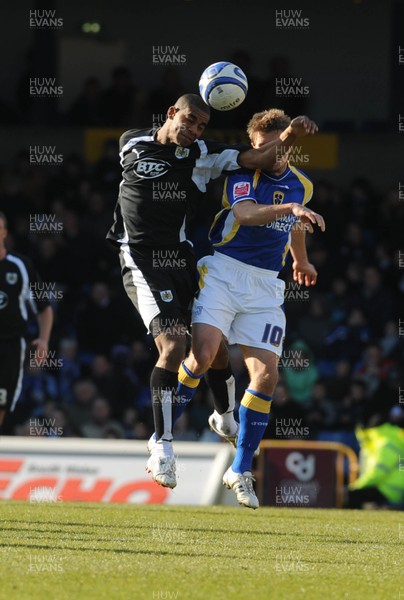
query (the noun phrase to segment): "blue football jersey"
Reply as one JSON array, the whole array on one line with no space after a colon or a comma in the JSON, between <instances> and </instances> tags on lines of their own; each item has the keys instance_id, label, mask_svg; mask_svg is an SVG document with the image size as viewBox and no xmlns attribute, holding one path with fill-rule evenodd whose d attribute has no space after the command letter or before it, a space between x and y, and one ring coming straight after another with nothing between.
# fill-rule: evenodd
<instances>
[{"instance_id":1,"label":"blue football jersey","mask_svg":"<svg viewBox=\"0 0 404 600\"><path fill-rule=\"evenodd\" d=\"M287 170L280 176L269 175L259 170L253 171L241 170L229 175L225 181L222 202L223 209L217 214L211 227L209 237L215 250L235 259L253 266L278 272L283 268L290 245L291 231L293 226L299 219L292 214L278 218L276 221L261 226L245 226L238 223L233 213L232 208L236 203L249 200L259 204L274 205L294 202L304 205L311 199L313 191L313 184L305 174L289 164Z\"/></svg>"}]
</instances>

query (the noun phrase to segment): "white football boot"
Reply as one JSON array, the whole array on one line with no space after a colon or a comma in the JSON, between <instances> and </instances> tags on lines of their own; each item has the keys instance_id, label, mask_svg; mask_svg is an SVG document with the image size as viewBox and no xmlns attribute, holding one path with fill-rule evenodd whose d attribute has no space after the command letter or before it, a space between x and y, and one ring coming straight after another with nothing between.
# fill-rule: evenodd
<instances>
[{"instance_id":1,"label":"white football boot","mask_svg":"<svg viewBox=\"0 0 404 600\"><path fill-rule=\"evenodd\" d=\"M255 509L259 508L259 502L253 487L253 482L255 479L250 471L247 471L242 474L236 473L229 467L223 477L223 485L235 492L239 504L249 508Z\"/></svg>"},{"instance_id":2,"label":"white football boot","mask_svg":"<svg viewBox=\"0 0 404 600\"><path fill-rule=\"evenodd\" d=\"M146 466L146 471L152 474L152 478L155 482L164 487L174 488L177 484L176 477L176 470L175 455L165 452L163 447L165 444L158 443L155 438L155 434L153 434L149 440L147 445L147 449L150 456Z\"/></svg>"}]
</instances>

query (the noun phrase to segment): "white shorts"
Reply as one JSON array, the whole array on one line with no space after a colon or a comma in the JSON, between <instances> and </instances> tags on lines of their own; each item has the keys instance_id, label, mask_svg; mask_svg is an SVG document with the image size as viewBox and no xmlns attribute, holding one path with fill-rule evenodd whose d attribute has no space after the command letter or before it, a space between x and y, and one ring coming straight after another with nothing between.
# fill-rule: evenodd
<instances>
[{"instance_id":1,"label":"white shorts","mask_svg":"<svg viewBox=\"0 0 404 600\"><path fill-rule=\"evenodd\" d=\"M197 264L200 275L200 290L198 298L194 301L192 322L208 324L220 329L230 344L239 344L269 350L281 357L286 323L283 307L285 282L277 278L278 273L249 265L217 252L212 256L203 257Z\"/></svg>"}]
</instances>

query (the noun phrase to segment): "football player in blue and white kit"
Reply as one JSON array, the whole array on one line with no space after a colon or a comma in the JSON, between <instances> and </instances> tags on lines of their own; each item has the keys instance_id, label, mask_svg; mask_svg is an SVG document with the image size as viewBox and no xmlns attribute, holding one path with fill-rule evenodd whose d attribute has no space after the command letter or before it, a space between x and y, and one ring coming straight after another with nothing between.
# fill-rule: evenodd
<instances>
[{"instance_id":1,"label":"football player in blue and white kit","mask_svg":"<svg viewBox=\"0 0 404 600\"><path fill-rule=\"evenodd\" d=\"M210 231L210 237L215 253L199 260L200 291L193 308L192 351L180 367L179 378L183 384L196 389L201 376L209 369L224 335L230 344L238 343L251 378L242 400L239 413L239 424L235 421L232 408L223 415L215 411L209 418L210 427L229 441L237 440L237 449L233 463L224 476L223 484L235 491L239 503L250 508L258 508L259 504L253 488L252 460L267 427L273 391L278 379L277 366L285 334L285 315L282 307L284 299L284 282L278 277L290 248L292 255L294 280L307 286L315 285L317 277L316 268L308 261L305 243L305 230L313 231L313 225L318 225L323 232L325 227L323 217L305 206L312 197L313 185L305 174L288 163L287 156L282 156L270 171L242 169L228 176L225 183L221 211L216 217ZM290 118L277 108L254 114L247 129L253 147L258 148L278 137L290 122Z\"/></svg>"},{"instance_id":2,"label":"football player in blue and white kit","mask_svg":"<svg viewBox=\"0 0 404 600\"><path fill-rule=\"evenodd\" d=\"M178 386L178 369L185 355L191 304L198 287L195 255L187 235L189 218L193 208L202 200L208 182L226 172L236 171L240 168L268 168L274 164L278 153L290 148L297 138L316 133L318 127L306 116L296 117L272 144L256 149L248 145L232 146L212 140L200 139L209 122L210 110L199 95L185 94L168 108L166 121L157 131L153 128L128 130L120 137L120 153L123 175L114 214L114 222L106 237L119 250L125 290L154 339L158 354L157 362L151 374L150 385L155 431L148 444L149 456L146 469L160 486L172 488L176 486L176 470L173 443L173 424L190 397L184 386ZM208 380L217 404L221 404L222 389L232 402L232 376L225 347L216 360ZM166 256L176 257L170 262L178 264L164 265ZM163 190L176 190L180 197L169 193Z\"/></svg>"}]
</instances>

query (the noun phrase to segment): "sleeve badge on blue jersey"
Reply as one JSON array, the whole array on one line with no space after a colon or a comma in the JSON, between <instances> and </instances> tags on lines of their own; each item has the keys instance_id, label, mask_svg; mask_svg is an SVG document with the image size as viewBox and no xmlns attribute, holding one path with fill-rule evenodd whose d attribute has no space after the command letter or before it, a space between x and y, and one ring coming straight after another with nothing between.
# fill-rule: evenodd
<instances>
[{"instance_id":1,"label":"sleeve badge on blue jersey","mask_svg":"<svg viewBox=\"0 0 404 600\"><path fill-rule=\"evenodd\" d=\"M244 182L239 182L233 185L233 193L234 199L236 199L244 196L248 196L250 192L250 183L248 182L242 181Z\"/></svg>"}]
</instances>

